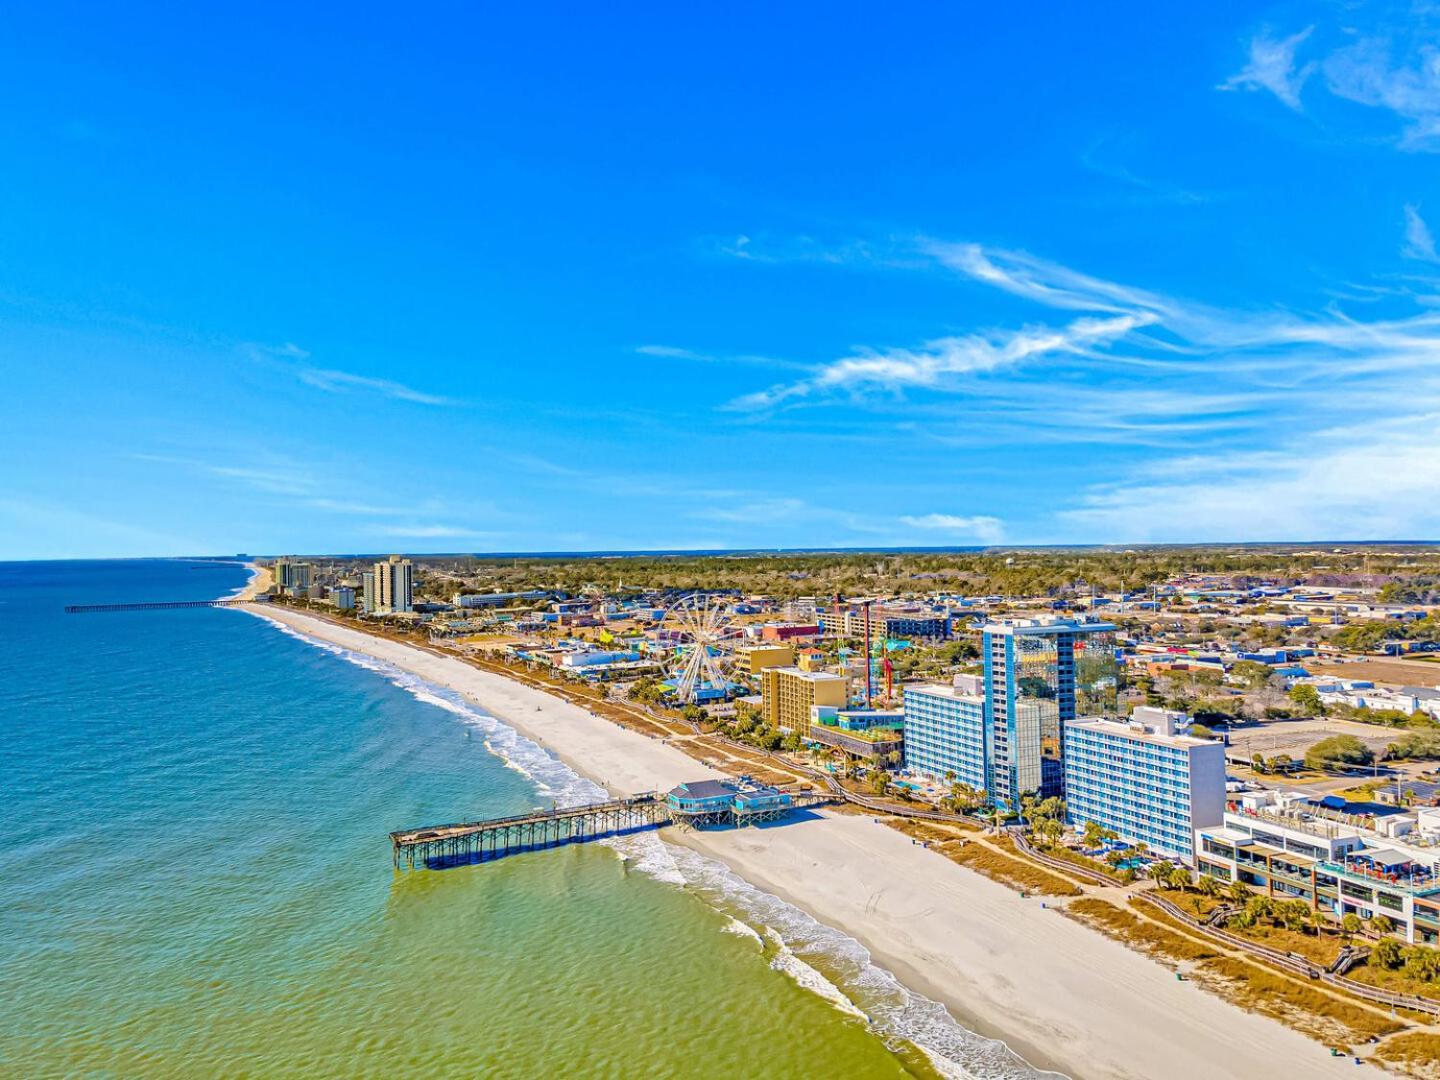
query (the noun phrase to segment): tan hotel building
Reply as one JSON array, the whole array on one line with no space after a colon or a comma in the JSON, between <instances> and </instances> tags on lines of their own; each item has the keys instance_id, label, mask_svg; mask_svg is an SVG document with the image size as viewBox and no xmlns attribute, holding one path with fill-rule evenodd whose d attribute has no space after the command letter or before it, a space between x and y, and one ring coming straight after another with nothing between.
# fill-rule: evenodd
<instances>
[{"instance_id":1,"label":"tan hotel building","mask_svg":"<svg viewBox=\"0 0 1440 1080\"><path fill-rule=\"evenodd\" d=\"M848 678L838 674L814 671L803 671L794 667L765 668L762 672L762 713L767 723L783 730L794 731L808 738L812 707L817 705L844 708L848 703Z\"/></svg>"}]
</instances>

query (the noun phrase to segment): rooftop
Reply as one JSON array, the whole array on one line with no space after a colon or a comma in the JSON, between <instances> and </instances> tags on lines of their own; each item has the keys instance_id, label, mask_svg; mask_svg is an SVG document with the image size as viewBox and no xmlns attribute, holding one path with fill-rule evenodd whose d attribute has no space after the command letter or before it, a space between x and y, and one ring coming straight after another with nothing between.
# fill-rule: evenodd
<instances>
[{"instance_id":1,"label":"rooftop","mask_svg":"<svg viewBox=\"0 0 1440 1080\"><path fill-rule=\"evenodd\" d=\"M1135 741L1183 749L1207 745L1222 746L1220 742L1181 734L1165 734L1138 722L1106 719L1101 717L1081 717L1069 722L1066 728L1082 728Z\"/></svg>"},{"instance_id":2,"label":"rooftop","mask_svg":"<svg viewBox=\"0 0 1440 1080\"><path fill-rule=\"evenodd\" d=\"M927 695L947 697L959 701L971 703L983 704L983 696L975 694L970 694L951 684L932 684L911 684L903 687L905 694L918 693Z\"/></svg>"},{"instance_id":3,"label":"rooftop","mask_svg":"<svg viewBox=\"0 0 1440 1080\"><path fill-rule=\"evenodd\" d=\"M796 667L765 668L767 673L783 674L789 677L797 678L815 682L845 680L845 676L829 672L815 671L806 671Z\"/></svg>"}]
</instances>

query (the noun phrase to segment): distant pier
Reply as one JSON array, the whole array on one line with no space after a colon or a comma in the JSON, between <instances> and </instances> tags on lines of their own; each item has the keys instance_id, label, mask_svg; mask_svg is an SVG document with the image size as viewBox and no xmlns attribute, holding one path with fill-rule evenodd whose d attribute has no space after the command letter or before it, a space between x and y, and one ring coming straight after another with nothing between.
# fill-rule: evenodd
<instances>
[{"instance_id":1,"label":"distant pier","mask_svg":"<svg viewBox=\"0 0 1440 1080\"><path fill-rule=\"evenodd\" d=\"M236 598L199 601L150 602L133 603L86 605L67 605L64 609L65 614L79 614L168 610L220 607L227 607L256 601L248 599Z\"/></svg>"}]
</instances>

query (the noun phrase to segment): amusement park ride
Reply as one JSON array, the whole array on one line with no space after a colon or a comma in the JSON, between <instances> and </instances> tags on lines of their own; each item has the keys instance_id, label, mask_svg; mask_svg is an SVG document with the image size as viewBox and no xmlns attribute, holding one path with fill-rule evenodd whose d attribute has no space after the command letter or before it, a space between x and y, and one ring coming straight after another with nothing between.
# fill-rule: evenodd
<instances>
[{"instance_id":1,"label":"amusement park ride","mask_svg":"<svg viewBox=\"0 0 1440 1080\"><path fill-rule=\"evenodd\" d=\"M728 692L730 681L726 670L733 664L733 652L738 630L730 625L729 605L714 602L709 595L692 594L682 598L667 610L665 622L689 638L687 647L676 652L676 665L671 674L674 680L676 696L681 704L695 704L704 699Z\"/></svg>"}]
</instances>

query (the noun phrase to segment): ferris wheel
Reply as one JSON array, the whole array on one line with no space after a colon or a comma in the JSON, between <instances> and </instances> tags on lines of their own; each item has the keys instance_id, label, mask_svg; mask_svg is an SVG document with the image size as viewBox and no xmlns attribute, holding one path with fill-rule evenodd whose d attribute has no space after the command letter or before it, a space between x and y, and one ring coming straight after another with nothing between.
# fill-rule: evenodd
<instances>
[{"instance_id":1,"label":"ferris wheel","mask_svg":"<svg viewBox=\"0 0 1440 1080\"><path fill-rule=\"evenodd\" d=\"M725 688L730 683L723 667L729 662L733 646L733 631L727 604L715 603L709 595L691 594L682 598L668 609L666 621L688 638L688 647L676 652L676 663L671 673L675 681L676 694L681 704L693 704L697 702L699 690L704 687Z\"/></svg>"}]
</instances>

